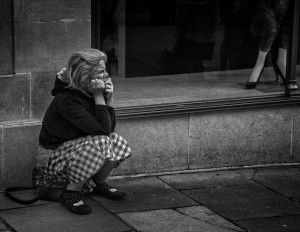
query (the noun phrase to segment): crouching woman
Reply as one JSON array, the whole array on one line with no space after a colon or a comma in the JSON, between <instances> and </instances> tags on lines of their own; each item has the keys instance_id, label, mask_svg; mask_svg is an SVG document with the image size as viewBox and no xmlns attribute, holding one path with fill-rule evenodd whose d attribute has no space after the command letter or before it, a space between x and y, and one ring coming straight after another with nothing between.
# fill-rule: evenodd
<instances>
[{"instance_id":1,"label":"crouching woman","mask_svg":"<svg viewBox=\"0 0 300 232\"><path fill-rule=\"evenodd\" d=\"M106 54L96 49L88 49L73 54L68 61L67 67L57 74L53 90L51 92L54 97L47 110L44 116L39 137L39 143L37 157L37 166L46 174L54 178L60 178L66 180L68 184L64 190L61 199L61 204L73 213L86 214L91 212L91 207L86 204L82 198L82 192L87 191L104 196L111 199L119 200L124 198L126 194L110 186L106 181L112 170L122 161L131 156L131 151L125 139L113 132L116 124L115 113L113 106L113 84L107 73L105 64L107 60ZM50 155L45 157L45 153Z\"/></svg>"}]
</instances>

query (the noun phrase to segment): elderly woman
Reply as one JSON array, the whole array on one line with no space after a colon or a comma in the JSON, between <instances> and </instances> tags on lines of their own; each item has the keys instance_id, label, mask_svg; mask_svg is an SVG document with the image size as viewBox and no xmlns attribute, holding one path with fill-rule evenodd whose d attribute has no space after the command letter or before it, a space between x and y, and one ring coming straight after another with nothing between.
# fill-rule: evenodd
<instances>
[{"instance_id":1,"label":"elderly woman","mask_svg":"<svg viewBox=\"0 0 300 232\"><path fill-rule=\"evenodd\" d=\"M39 143L37 157L37 167L52 178L59 178L64 180L68 183L61 196L61 204L72 212L80 214L86 214L91 212L91 207L84 203L81 193L87 191L104 196L111 199L118 200L125 198L125 193L109 186L106 180L112 171L119 163L127 158L131 155L131 151L125 139L113 132L116 124L115 113L113 106L113 84L107 73L105 64L107 60L106 54L96 49L87 49L73 54L68 61L67 67L57 74L54 87L52 91L53 99L44 116L39 138Z\"/></svg>"}]
</instances>

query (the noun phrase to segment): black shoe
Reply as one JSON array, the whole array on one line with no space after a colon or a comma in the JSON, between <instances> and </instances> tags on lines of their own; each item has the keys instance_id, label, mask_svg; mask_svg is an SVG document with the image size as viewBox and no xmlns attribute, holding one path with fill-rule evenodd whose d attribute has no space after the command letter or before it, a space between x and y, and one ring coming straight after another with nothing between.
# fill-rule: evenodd
<instances>
[{"instance_id":1,"label":"black shoe","mask_svg":"<svg viewBox=\"0 0 300 232\"><path fill-rule=\"evenodd\" d=\"M280 66L278 66L276 61L274 61L273 64L273 69L276 75L276 82L278 82L278 75L280 76L283 82L283 84L285 84L285 80L286 80L281 71L279 67Z\"/></svg>"},{"instance_id":2,"label":"black shoe","mask_svg":"<svg viewBox=\"0 0 300 232\"><path fill-rule=\"evenodd\" d=\"M92 211L91 207L85 204L82 199L81 192L78 191L64 190L61 197L61 205L68 209L70 211L77 214L87 214L91 212Z\"/></svg>"},{"instance_id":3,"label":"black shoe","mask_svg":"<svg viewBox=\"0 0 300 232\"><path fill-rule=\"evenodd\" d=\"M102 183L97 185L92 192L97 194L113 200L121 200L125 198L126 194L123 192L119 191L116 189L112 187L106 182Z\"/></svg>"},{"instance_id":4,"label":"black shoe","mask_svg":"<svg viewBox=\"0 0 300 232\"><path fill-rule=\"evenodd\" d=\"M263 68L260 73L258 78L257 81L253 82L251 82L247 81L245 86L247 90L248 89L254 89L259 82L260 80L260 78L264 70L264 68Z\"/></svg>"}]
</instances>

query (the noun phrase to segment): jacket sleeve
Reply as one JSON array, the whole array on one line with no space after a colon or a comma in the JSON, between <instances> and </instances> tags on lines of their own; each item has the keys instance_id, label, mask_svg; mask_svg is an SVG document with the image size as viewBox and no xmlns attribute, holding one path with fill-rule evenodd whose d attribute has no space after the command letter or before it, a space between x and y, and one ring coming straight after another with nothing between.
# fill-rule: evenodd
<instances>
[{"instance_id":1,"label":"jacket sleeve","mask_svg":"<svg viewBox=\"0 0 300 232\"><path fill-rule=\"evenodd\" d=\"M111 133L113 133L115 129L116 124L115 111L113 107L107 106L107 108L110 114L111 120ZM97 116L97 112L96 110L96 114Z\"/></svg>"},{"instance_id":2,"label":"jacket sleeve","mask_svg":"<svg viewBox=\"0 0 300 232\"><path fill-rule=\"evenodd\" d=\"M65 98L60 105L58 110L63 118L87 134L92 135L107 135L107 136L111 133L114 126L115 117L113 108L105 105L95 105L96 116L92 115L85 107L83 103L80 99L74 98Z\"/></svg>"}]
</instances>

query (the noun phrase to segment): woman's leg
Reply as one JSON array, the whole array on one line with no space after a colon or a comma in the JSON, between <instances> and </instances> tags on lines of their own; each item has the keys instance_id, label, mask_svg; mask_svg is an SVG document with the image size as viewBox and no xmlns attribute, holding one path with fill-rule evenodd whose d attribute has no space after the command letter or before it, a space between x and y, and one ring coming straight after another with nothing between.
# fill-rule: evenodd
<instances>
[{"instance_id":1,"label":"woman's leg","mask_svg":"<svg viewBox=\"0 0 300 232\"><path fill-rule=\"evenodd\" d=\"M277 32L273 32L275 33L266 34L261 36L260 38L259 51L257 59L254 67L248 80L248 82L252 83L257 81L264 67L266 57L269 51L270 50L276 36Z\"/></svg>"},{"instance_id":2,"label":"woman's leg","mask_svg":"<svg viewBox=\"0 0 300 232\"><path fill-rule=\"evenodd\" d=\"M108 198L114 200L120 200L124 198L125 198L126 194L123 192L119 191L115 188L110 186L106 181L112 171L116 166L119 162L120 161L114 161L106 160L104 164L101 168L92 178L94 182L98 185L94 188L93 192L100 195Z\"/></svg>"},{"instance_id":3,"label":"woman's leg","mask_svg":"<svg viewBox=\"0 0 300 232\"><path fill-rule=\"evenodd\" d=\"M117 165L119 161L114 161L106 160L102 167L100 169L92 178L95 183L98 184L104 183L109 176L116 165Z\"/></svg>"},{"instance_id":4,"label":"woman's leg","mask_svg":"<svg viewBox=\"0 0 300 232\"><path fill-rule=\"evenodd\" d=\"M256 82L258 79L264 66L266 58L268 52L266 51L259 50L259 51L255 66L254 67L252 70L251 74L248 80L250 82Z\"/></svg>"},{"instance_id":5,"label":"woman's leg","mask_svg":"<svg viewBox=\"0 0 300 232\"><path fill-rule=\"evenodd\" d=\"M283 48L279 48L277 60L276 62L281 72L284 77L286 76L286 65L287 53L287 49Z\"/></svg>"},{"instance_id":6,"label":"woman's leg","mask_svg":"<svg viewBox=\"0 0 300 232\"><path fill-rule=\"evenodd\" d=\"M80 183L73 184L69 184L66 186L66 190L77 191L81 191L82 187L84 183L85 182L78 182Z\"/></svg>"},{"instance_id":7,"label":"woman's leg","mask_svg":"<svg viewBox=\"0 0 300 232\"><path fill-rule=\"evenodd\" d=\"M287 50L290 38L291 26L290 20L289 20L288 17L284 18L280 27L279 34L280 38L279 43L280 41L279 47L277 60L276 62L283 76L286 77L286 70L287 54ZM291 9L290 7L289 10Z\"/></svg>"},{"instance_id":8,"label":"woman's leg","mask_svg":"<svg viewBox=\"0 0 300 232\"><path fill-rule=\"evenodd\" d=\"M69 210L74 213L79 214L87 214L91 212L92 210L90 206L86 205L83 201L81 197L81 190L84 183L85 182L78 182L80 183L72 184L68 184L66 188L63 192L61 198L61 204Z\"/></svg>"}]
</instances>

